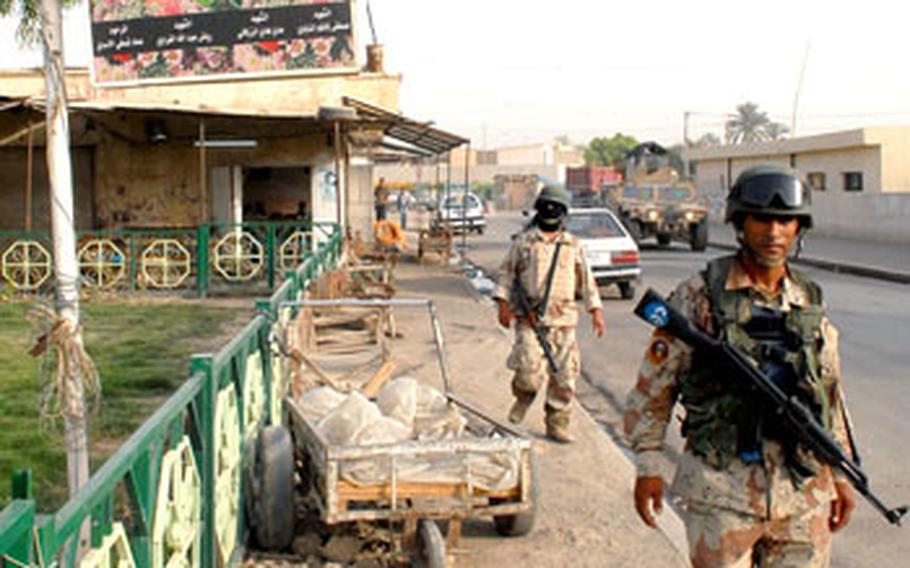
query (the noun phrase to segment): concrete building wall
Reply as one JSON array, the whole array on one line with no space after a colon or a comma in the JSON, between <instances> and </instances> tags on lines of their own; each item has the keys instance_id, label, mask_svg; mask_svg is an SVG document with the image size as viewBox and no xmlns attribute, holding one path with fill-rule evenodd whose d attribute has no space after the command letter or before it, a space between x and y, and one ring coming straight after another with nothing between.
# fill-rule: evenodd
<instances>
[{"instance_id":1,"label":"concrete building wall","mask_svg":"<svg viewBox=\"0 0 910 568\"><path fill-rule=\"evenodd\" d=\"M552 151L547 152L548 145L544 144L527 145L497 148L497 161L498 165L509 166L534 164L535 165L552 165L554 157Z\"/></svg>"},{"instance_id":2,"label":"concrete building wall","mask_svg":"<svg viewBox=\"0 0 910 568\"><path fill-rule=\"evenodd\" d=\"M292 76L250 79L238 78L223 80L159 84L125 87L94 88L90 83L88 69L69 69L66 74L68 98L71 102L89 101L122 105L138 104L146 106L157 104L173 107L261 111L267 114L277 115L284 114L315 115L320 106L340 106L342 97L350 96L395 112L399 110L398 96L401 77L396 74L372 73L336 74L321 76ZM33 70L0 72L3 96L12 97L44 97L44 76Z\"/></svg>"},{"instance_id":3,"label":"concrete building wall","mask_svg":"<svg viewBox=\"0 0 910 568\"><path fill-rule=\"evenodd\" d=\"M492 183L495 175L517 175L521 174L536 175L553 180L564 180L565 165L538 165L532 164L506 165L498 164L496 165L475 165L470 168L469 177L471 183L485 182ZM374 167L373 180L383 177L389 182L414 183L418 181L418 172L416 167L410 164L378 164ZM422 166L420 173L420 182L432 185L436 180L436 166ZM451 169L451 182L460 184L464 183L464 168L456 165ZM440 168L440 182L444 184L447 178L445 163Z\"/></svg>"},{"instance_id":4,"label":"concrete building wall","mask_svg":"<svg viewBox=\"0 0 910 568\"><path fill-rule=\"evenodd\" d=\"M825 234L885 241L902 241L910 239L910 230L906 221L910 212L910 193L898 193L883 191L883 151L878 145L833 149L826 151L808 151L796 153L794 159L797 171L805 181L810 174L822 173L825 177L825 191L813 191L814 232ZM726 159L709 159L698 161L696 168L696 180L700 193L706 197L713 221L722 221L728 185L746 168L762 163L791 164L790 154L763 154L746 157L739 156ZM858 192L844 191L846 172L863 172L863 190Z\"/></svg>"},{"instance_id":5,"label":"concrete building wall","mask_svg":"<svg viewBox=\"0 0 910 568\"><path fill-rule=\"evenodd\" d=\"M863 147L859 148L821 152L814 152L797 155L796 162L797 169L804 180L812 173L822 173L825 177L825 193L835 195L845 192L845 173L850 172L861 172L863 176L863 194L873 194L882 193L882 169L881 152L879 147Z\"/></svg>"},{"instance_id":6,"label":"concrete building wall","mask_svg":"<svg viewBox=\"0 0 910 568\"><path fill-rule=\"evenodd\" d=\"M881 147L881 164L882 176L881 187L883 192L910 192L910 128L874 128L867 130L867 136L871 142L877 142Z\"/></svg>"},{"instance_id":7,"label":"concrete building wall","mask_svg":"<svg viewBox=\"0 0 910 568\"><path fill-rule=\"evenodd\" d=\"M25 201L27 149L19 147L0 148L0 221L0 231L19 231L25 228ZM93 152L92 148L76 147L72 154L74 197L76 205L76 230L88 230L93 228L93 210L96 205L93 196ZM45 231L50 229L49 189L44 147L35 147L33 155L32 202L32 230Z\"/></svg>"}]
</instances>

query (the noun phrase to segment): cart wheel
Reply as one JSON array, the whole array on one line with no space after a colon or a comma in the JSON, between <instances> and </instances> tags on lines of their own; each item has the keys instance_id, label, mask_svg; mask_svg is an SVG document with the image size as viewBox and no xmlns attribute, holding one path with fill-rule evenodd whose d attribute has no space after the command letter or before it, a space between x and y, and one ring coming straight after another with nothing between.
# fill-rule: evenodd
<instances>
[{"instance_id":1,"label":"cart wheel","mask_svg":"<svg viewBox=\"0 0 910 568\"><path fill-rule=\"evenodd\" d=\"M252 482L254 489L248 498L255 499L250 508L252 512L252 528L259 546L266 551L278 551L286 549L293 539L295 514L293 478L294 462L294 450L290 434L287 429L281 426L271 426L261 429L257 440L255 460Z\"/></svg>"},{"instance_id":2,"label":"cart wheel","mask_svg":"<svg viewBox=\"0 0 910 568\"><path fill-rule=\"evenodd\" d=\"M431 519L419 519L417 532L418 536L420 561L422 566L426 568L446 568L446 556L445 541L437 523Z\"/></svg>"},{"instance_id":3,"label":"cart wheel","mask_svg":"<svg viewBox=\"0 0 910 568\"><path fill-rule=\"evenodd\" d=\"M514 515L508 515L494 516L494 523L497 533L503 536L523 536L528 534L532 530L535 520L539 499L539 486L538 482L539 476L534 452L532 450L530 454L531 484L531 505L528 510Z\"/></svg>"}]
</instances>

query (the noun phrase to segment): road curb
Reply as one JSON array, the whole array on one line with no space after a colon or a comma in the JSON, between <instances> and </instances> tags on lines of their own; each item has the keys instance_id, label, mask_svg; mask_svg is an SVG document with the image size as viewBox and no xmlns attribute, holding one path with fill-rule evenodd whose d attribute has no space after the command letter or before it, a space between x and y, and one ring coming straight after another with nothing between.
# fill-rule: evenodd
<instances>
[{"instance_id":1,"label":"road curb","mask_svg":"<svg viewBox=\"0 0 910 568\"><path fill-rule=\"evenodd\" d=\"M865 277L885 281L903 284L910 284L910 273L875 266L861 265L810 257L801 257L790 260L795 264L810 266L828 271ZM717 249L734 251L739 249L738 245L715 242L709 242L709 246Z\"/></svg>"}]
</instances>

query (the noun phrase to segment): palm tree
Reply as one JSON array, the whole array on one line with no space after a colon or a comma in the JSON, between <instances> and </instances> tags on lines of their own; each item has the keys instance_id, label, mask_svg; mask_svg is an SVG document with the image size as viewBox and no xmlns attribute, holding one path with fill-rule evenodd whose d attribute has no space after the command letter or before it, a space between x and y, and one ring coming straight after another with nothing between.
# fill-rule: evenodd
<instances>
[{"instance_id":1,"label":"palm tree","mask_svg":"<svg viewBox=\"0 0 910 568\"><path fill-rule=\"evenodd\" d=\"M721 142L720 138L716 134L708 132L704 134L695 141L693 145L697 148L704 148L708 147L719 146Z\"/></svg>"},{"instance_id":2,"label":"palm tree","mask_svg":"<svg viewBox=\"0 0 910 568\"><path fill-rule=\"evenodd\" d=\"M77 0L0 0L0 16L18 12L20 19L17 36L23 45L32 46L40 41L43 47L46 96L46 155L51 207L51 226L56 293L55 328L64 329L65 333L54 335L62 339L52 346L59 353L63 351L80 362L74 365L58 365L56 374L67 387L58 389L64 421L69 493L73 495L87 482L89 475L88 448L83 381L94 374L94 368L85 354L79 322L79 272L76 256L70 140L64 71L62 31L62 4L75 4Z\"/></svg>"},{"instance_id":3,"label":"palm tree","mask_svg":"<svg viewBox=\"0 0 910 568\"><path fill-rule=\"evenodd\" d=\"M766 128L771 122L766 113L758 110L758 104L747 102L736 107L736 114L725 122L725 137L728 144L748 143L766 140L767 136Z\"/></svg>"},{"instance_id":4,"label":"palm tree","mask_svg":"<svg viewBox=\"0 0 910 568\"><path fill-rule=\"evenodd\" d=\"M768 140L782 140L789 132L789 128L781 123L775 122L771 122L766 125L764 130Z\"/></svg>"}]
</instances>

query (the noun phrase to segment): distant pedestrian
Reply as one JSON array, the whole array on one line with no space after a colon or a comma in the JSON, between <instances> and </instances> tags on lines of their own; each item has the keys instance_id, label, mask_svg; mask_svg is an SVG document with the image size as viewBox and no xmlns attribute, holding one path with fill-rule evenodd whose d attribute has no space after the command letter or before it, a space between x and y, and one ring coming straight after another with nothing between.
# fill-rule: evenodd
<instances>
[{"instance_id":1,"label":"distant pedestrian","mask_svg":"<svg viewBox=\"0 0 910 568\"><path fill-rule=\"evenodd\" d=\"M386 219L386 207L389 196L389 191L386 186L385 177L380 177L374 191L374 196L376 217L377 221L384 220Z\"/></svg>"},{"instance_id":2,"label":"distant pedestrian","mask_svg":"<svg viewBox=\"0 0 910 568\"><path fill-rule=\"evenodd\" d=\"M599 291L584 256L584 250L576 237L565 230L564 225L570 203L569 195L560 188L549 186L542 189L535 202L536 214L531 225L513 238L510 250L501 267L498 285L493 295L498 304L500 325L507 328L515 322L515 342L506 365L514 371L512 390L515 401L508 415L509 422L520 423L541 388L546 382L545 419L547 437L555 441L566 444L574 440L569 430L571 407L580 370L580 355L576 338L578 314L575 295L580 293L586 310L591 314L594 332L599 337L603 335L605 326ZM558 371L554 373L549 366L532 324L542 330L557 363ZM525 314L518 299L517 282L525 290L532 312Z\"/></svg>"},{"instance_id":3,"label":"distant pedestrian","mask_svg":"<svg viewBox=\"0 0 910 568\"><path fill-rule=\"evenodd\" d=\"M407 229L407 224L408 210L411 199L410 195L407 191L401 190L398 194L397 203L400 219L400 225L402 229Z\"/></svg>"}]
</instances>

